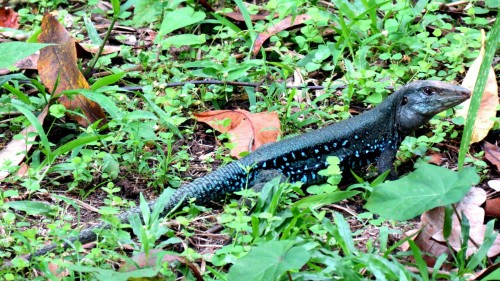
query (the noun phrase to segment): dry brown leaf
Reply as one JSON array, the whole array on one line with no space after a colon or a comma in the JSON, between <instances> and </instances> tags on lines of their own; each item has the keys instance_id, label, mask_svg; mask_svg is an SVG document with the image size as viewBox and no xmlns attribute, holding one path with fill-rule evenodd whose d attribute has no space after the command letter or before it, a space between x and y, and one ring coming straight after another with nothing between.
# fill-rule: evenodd
<instances>
[{"instance_id":1,"label":"dry brown leaf","mask_svg":"<svg viewBox=\"0 0 500 281\"><path fill-rule=\"evenodd\" d=\"M31 148L36 137L29 134L37 131L31 124L20 133L23 135L23 139L14 139L9 142L0 152L0 166L6 162L12 163L9 165L19 165L23 161L26 156L26 154ZM37 118L42 125L48 112L48 106L46 106ZM0 180L6 178L10 173L5 170L0 170Z\"/></svg>"},{"instance_id":2,"label":"dry brown leaf","mask_svg":"<svg viewBox=\"0 0 500 281\"><path fill-rule=\"evenodd\" d=\"M92 54L96 54L98 51L100 47L99 45L91 44L83 44L77 43L77 45L80 45L82 49ZM121 51L121 46L115 46L107 45L103 47L102 55L104 55L119 52Z\"/></svg>"},{"instance_id":3,"label":"dry brown leaf","mask_svg":"<svg viewBox=\"0 0 500 281\"><path fill-rule=\"evenodd\" d=\"M17 172L17 175L21 177L23 177L27 174L29 167L30 166L26 163L22 163L21 162L20 167Z\"/></svg>"},{"instance_id":4,"label":"dry brown leaf","mask_svg":"<svg viewBox=\"0 0 500 281\"><path fill-rule=\"evenodd\" d=\"M444 218L443 220L444 207L438 207L422 214L420 223L421 227L421 231L414 240L416 244L425 255L423 257L427 265L430 267L434 266L436 260L441 254L446 253L449 257L451 253L448 247L439 242L431 237L436 233L442 230Z\"/></svg>"},{"instance_id":5,"label":"dry brown leaf","mask_svg":"<svg viewBox=\"0 0 500 281\"><path fill-rule=\"evenodd\" d=\"M300 15L287 17L276 24L271 24L269 28L265 31L259 34L256 39L254 44L253 53L254 56L257 55L264 42L273 35L274 35L288 28L298 25L302 24L307 20L311 19L311 16L306 14L302 14Z\"/></svg>"},{"instance_id":6,"label":"dry brown leaf","mask_svg":"<svg viewBox=\"0 0 500 281\"><path fill-rule=\"evenodd\" d=\"M490 67L489 71L488 78L474 126L471 138L471 143L475 143L484 139L494 124L494 119L496 116L497 106L499 105L498 90L498 86L495 73L493 67ZM479 56L478 56L470 67L462 83L462 86L468 89L472 92L476 83L479 73L479 69L484 56L485 48L485 39L484 30L481 30L483 40ZM466 119L470 103L470 98L461 104L462 108L456 111L456 116L460 116Z\"/></svg>"},{"instance_id":7,"label":"dry brown leaf","mask_svg":"<svg viewBox=\"0 0 500 281\"><path fill-rule=\"evenodd\" d=\"M469 235L472 240L480 245L484 239L484 234L485 230L484 219L485 214L484 209L479 206L484 203L486 199L486 192L480 188L472 188L464 198L456 207L459 214L464 214L469 221L470 227ZM457 217L453 214L452 223L452 230L448 241L449 243L455 251L459 251L462 245L461 226ZM469 241L466 253L467 258L478 250L471 241ZM445 243L442 230L433 235L432 238L439 242ZM444 211L440 214L444 217Z\"/></svg>"},{"instance_id":8,"label":"dry brown leaf","mask_svg":"<svg viewBox=\"0 0 500 281\"><path fill-rule=\"evenodd\" d=\"M64 27L50 14L46 14L43 19L41 28L42 32L39 36L38 41L42 43L55 43L56 45L45 47L40 52L40 57L38 63L38 69L41 80L51 93L58 94L65 90L80 89L88 89L89 86L83 75L79 70L77 66L77 59L74 39L68 33ZM58 101L68 109L76 111L80 108L86 117L85 119L78 115L70 116L81 125L85 127L101 119L101 124L106 123L106 118L102 109L98 104L88 99L84 95L77 94L70 99L64 95L59 97ZM58 81L57 85L57 89L55 89L56 81Z\"/></svg>"},{"instance_id":9,"label":"dry brown leaf","mask_svg":"<svg viewBox=\"0 0 500 281\"><path fill-rule=\"evenodd\" d=\"M191 262L184 257L176 255L169 254L165 254L165 251L160 249L154 249L149 252L149 256L144 253L140 253L132 256L131 258L132 262L126 262L120 267L119 272L129 272L137 270L141 268L145 268L152 267L158 265L158 259L161 254L161 264L168 262L170 265L176 262L188 266L191 272L196 279L202 281L203 279L201 272L197 265Z\"/></svg>"},{"instance_id":10,"label":"dry brown leaf","mask_svg":"<svg viewBox=\"0 0 500 281\"><path fill-rule=\"evenodd\" d=\"M500 147L497 146L485 141L483 146L483 150L485 153L485 158L494 165L496 166L498 171L500 171Z\"/></svg>"},{"instance_id":11,"label":"dry brown leaf","mask_svg":"<svg viewBox=\"0 0 500 281\"><path fill-rule=\"evenodd\" d=\"M18 29L19 25L18 20L18 15L15 11L8 7L0 7L0 27L4 27L9 28Z\"/></svg>"},{"instance_id":12,"label":"dry brown leaf","mask_svg":"<svg viewBox=\"0 0 500 281\"><path fill-rule=\"evenodd\" d=\"M243 16L240 12L227 12L229 13L224 13L224 16L228 17L234 20L244 22L245 20ZM268 12L262 12L262 13L251 15L250 16L251 21L264 20L268 18L269 14ZM274 16L275 17L279 16L278 15L277 12Z\"/></svg>"},{"instance_id":13,"label":"dry brown leaf","mask_svg":"<svg viewBox=\"0 0 500 281\"><path fill-rule=\"evenodd\" d=\"M486 192L481 188L472 188L460 203L456 207L459 214L464 214L469 221L470 227L469 235L471 240L480 245L483 243L486 226L484 222L485 213L484 209L480 207L486 200ZM418 238L414 240L423 252L428 252L428 249L438 249L445 250L441 246L446 247L445 239L443 235L444 211L444 207L439 207L422 214L421 219L422 230ZM452 231L447 241L452 247L456 251L460 250L462 243L461 230L461 226L457 217L453 214L452 223ZM500 252L500 237L498 237L488 252L488 257L497 256ZM469 241L466 253L467 258L478 250L471 241ZM439 252L431 252L434 255ZM442 245L437 247L437 244Z\"/></svg>"},{"instance_id":14,"label":"dry brown leaf","mask_svg":"<svg viewBox=\"0 0 500 281\"><path fill-rule=\"evenodd\" d=\"M69 276L70 273L68 269L66 268L61 268L58 264L53 262L49 262L48 265L48 269L51 273L57 277L61 278L64 277ZM61 259L60 261L62 261Z\"/></svg>"},{"instance_id":15,"label":"dry brown leaf","mask_svg":"<svg viewBox=\"0 0 500 281\"><path fill-rule=\"evenodd\" d=\"M486 216L497 218L500 218L500 198L492 198L494 199L490 199L486 200L485 208L485 212Z\"/></svg>"},{"instance_id":16,"label":"dry brown leaf","mask_svg":"<svg viewBox=\"0 0 500 281\"><path fill-rule=\"evenodd\" d=\"M231 151L231 155L237 158L241 158L240 153L248 151L253 151L264 144L276 141L280 133L280 124L278 116L275 112L269 112L253 113L243 110L216 110L195 114L198 121L205 123L220 132L228 132L230 135L230 141L236 146ZM231 120L229 126L223 126L221 121L227 119Z\"/></svg>"},{"instance_id":17,"label":"dry brown leaf","mask_svg":"<svg viewBox=\"0 0 500 281\"><path fill-rule=\"evenodd\" d=\"M445 158L441 153L436 152L432 152L428 154L429 160L428 158L428 162L437 165L441 165L441 164Z\"/></svg>"}]
</instances>

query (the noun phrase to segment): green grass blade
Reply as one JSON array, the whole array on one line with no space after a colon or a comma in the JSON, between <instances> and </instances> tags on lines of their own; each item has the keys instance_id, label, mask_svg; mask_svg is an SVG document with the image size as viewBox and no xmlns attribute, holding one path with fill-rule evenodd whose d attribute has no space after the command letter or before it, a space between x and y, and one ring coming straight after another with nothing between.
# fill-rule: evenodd
<instances>
[{"instance_id":1,"label":"green grass blade","mask_svg":"<svg viewBox=\"0 0 500 281\"><path fill-rule=\"evenodd\" d=\"M245 21L245 23L248 29L251 41L252 41L250 49L247 57L250 58L252 54L253 48L257 35L254 29L253 24L248 11L245 6L241 0L235 0L236 3Z\"/></svg>"},{"instance_id":2,"label":"green grass blade","mask_svg":"<svg viewBox=\"0 0 500 281\"><path fill-rule=\"evenodd\" d=\"M429 279L426 262L424 260L422 256L422 254L419 248L413 240L408 240L410 247L418 269L423 280L428 281Z\"/></svg>"},{"instance_id":3,"label":"green grass blade","mask_svg":"<svg viewBox=\"0 0 500 281\"><path fill-rule=\"evenodd\" d=\"M491 29L490 35L486 43L485 53L480 68L478 78L475 85L470 104L461 142L458 160L458 166L460 170L463 169L464 162L466 154L467 154L474 125L479 107L486 84L488 77L488 75L497 46L500 39L500 20L498 19L500 15L500 11L499 11L492 30Z\"/></svg>"},{"instance_id":4,"label":"green grass blade","mask_svg":"<svg viewBox=\"0 0 500 281\"><path fill-rule=\"evenodd\" d=\"M50 142L49 142L46 134L41 123L38 119L31 111L31 110L27 108L25 104L17 100L12 100L12 106L13 106L23 114L30 122L37 132L40 138L42 146L45 148L45 153L47 156L51 155Z\"/></svg>"},{"instance_id":5,"label":"green grass blade","mask_svg":"<svg viewBox=\"0 0 500 281\"><path fill-rule=\"evenodd\" d=\"M88 136L83 136L69 142L61 146L52 152L51 155L50 159L55 159L59 156L64 154L80 146L82 146L110 136L111 135L86 135ZM49 164L49 159L45 159L42 163L41 165L43 166Z\"/></svg>"},{"instance_id":6,"label":"green grass blade","mask_svg":"<svg viewBox=\"0 0 500 281\"><path fill-rule=\"evenodd\" d=\"M20 100L24 103L27 104L31 104L31 102L28 96L18 89L8 84L4 84L3 87L4 88L13 94Z\"/></svg>"}]
</instances>

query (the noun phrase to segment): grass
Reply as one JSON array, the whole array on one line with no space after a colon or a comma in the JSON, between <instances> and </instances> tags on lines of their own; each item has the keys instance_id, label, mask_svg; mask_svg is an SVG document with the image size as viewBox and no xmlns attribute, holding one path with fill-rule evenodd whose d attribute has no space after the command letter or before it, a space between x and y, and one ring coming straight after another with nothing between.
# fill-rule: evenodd
<instances>
[{"instance_id":1,"label":"grass","mask_svg":"<svg viewBox=\"0 0 500 281\"><path fill-rule=\"evenodd\" d=\"M440 2L418 1L413 5L405 1L332 1L333 5L303 1L270 1L257 6L238 1L227 3L219 12L210 12L194 1L145 1L136 4L134 9L117 9L117 1L113 1L114 10L106 11L92 2L79 9L63 1L39 1L18 6L22 33L31 36L41 25L41 13L55 9L75 20L67 28L71 34L88 42L96 29L105 44L119 44L120 52L96 56L84 73L109 73L102 78L88 77L92 88L81 93L99 104L106 113L109 123L101 127L95 123L85 129L65 115L66 108L53 104L43 125L35 117L53 99L33 72L3 77L0 97L0 145L5 144L28 125L33 125L38 136L26 159L28 166L25 176L16 175L19 166L6 163L0 167L13 173L2 181L0 228L0 261L12 261L12 266L0 268L0 280L45 279L121 280L133 277L174 279L182 275L185 279L222 280L328 280L333 277L348 280L464 280L469 274L491 265L484 254L494 240L493 223L489 222L486 242L478 254L467 258L464 252L438 257L433 268L426 264L422 251L408 238L401 238L403 230L409 228L405 223L377 218L373 213L355 210L383 179L355 185L360 191L337 191L338 178L334 159L325 174L330 177L329 185L302 190L299 185L270 181L260 194L250 190L239 193L255 205L252 209L233 200L219 208L191 206L180 208L166 220L158 216L158 211L145 208L145 198L168 198L167 187L173 188L233 160L228 156L227 135L218 135L193 120L192 113L215 109L246 108L253 112L275 111L279 114L285 136L293 135L348 118L351 110L376 106L394 89L414 80L429 79L460 82L469 64L478 55L481 28L490 34L487 50L488 58L498 55L498 29L490 24L498 9L492 1L478 2L456 13L445 10ZM409 161L442 143L454 146L461 128L450 120L451 110L432 120L424 135L411 136L403 142L397 161L405 171ZM100 242L90 250L76 241L65 256L61 250L27 261L18 257L40 248L49 241L60 243L76 233L75 226L98 219L109 222L113 227L99 232ZM256 36L286 17L301 14L313 16L305 24L273 34L257 57L251 57ZM113 28L106 30L96 22L82 20L97 15L121 26L150 29L169 36L152 39L139 32L124 35ZM177 87L164 87L168 83L194 79L216 79L224 81L263 82L259 88L226 85L184 85ZM115 216L122 210L136 205L140 207L140 216L134 216L129 225L122 225ZM290 83L325 85L322 91L292 89L284 87ZM226 9L241 9L243 23L225 16ZM250 19L260 8L279 18ZM491 176L486 167L477 164L475 168L487 177ZM329 204L355 195L360 195L331 208ZM406 252L397 249L405 240L411 246ZM132 35L139 39L136 46L126 44ZM440 268L444 263L457 270L445 271ZM143 86L141 91L130 91L128 86ZM140 270L133 267L145 264L150 265ZM348 214L365 212L356 217ZM214 8L218 2L208 1Z\"/></svg>"}]
</instances>

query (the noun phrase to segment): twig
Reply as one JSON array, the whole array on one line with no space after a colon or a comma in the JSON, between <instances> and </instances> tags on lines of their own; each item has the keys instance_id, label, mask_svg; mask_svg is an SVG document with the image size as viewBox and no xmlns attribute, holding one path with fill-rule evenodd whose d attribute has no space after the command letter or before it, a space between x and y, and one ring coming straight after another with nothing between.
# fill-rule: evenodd
<instances>
[{"instance_id":1,"label":"twig","mask_svg":"<svg viewBox=\"0 0 500 281\"><path fill-rule=\"evenodd\" d=\"M262 83L242 82L231 81L211 80L191 80L187 81L179 82L174 82L161 85L161 87L167 88L183 86L187 84L202 85L229 85L233 86L254 87L259 87L263 85ZM305 85L286 85L286 89L302 89L319 90L323 90L326 88L323 86L319 86L311 85L313 86ZM128 86L122 88L124 89L132 91L142 90L143 86ZM344 89L348 86L344 85L339 85L336 89Z\"/></svg>"}]
</instances>

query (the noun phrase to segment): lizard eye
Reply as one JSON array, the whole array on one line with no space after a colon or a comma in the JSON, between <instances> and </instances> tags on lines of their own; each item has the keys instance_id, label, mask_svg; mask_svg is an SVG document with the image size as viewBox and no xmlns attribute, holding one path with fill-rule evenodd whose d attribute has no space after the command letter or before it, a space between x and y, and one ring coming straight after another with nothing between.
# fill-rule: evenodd
<instances>
[{"instance_id":1,"label":"lizard eye","mask_svg":"<svg viewBox=\"0 0 500 281\"><path fill-rule=\"evenodd\" d=\"M401 105L406 105L408 102L408 98L406 97L404 97L402 101Z\"/></svg>"},{"instance_id":2,"label":"lizard eye","mask_svg":"<svg viewBox=\"0 0 500 281\"><path fill-rule=\"evenodd\" d=\"M435 93L434 89L430 88L423 88L423 90L422 90L425 95L430 96L435 94Z\"/></svg>"}]
</instances>

